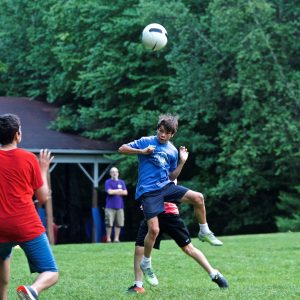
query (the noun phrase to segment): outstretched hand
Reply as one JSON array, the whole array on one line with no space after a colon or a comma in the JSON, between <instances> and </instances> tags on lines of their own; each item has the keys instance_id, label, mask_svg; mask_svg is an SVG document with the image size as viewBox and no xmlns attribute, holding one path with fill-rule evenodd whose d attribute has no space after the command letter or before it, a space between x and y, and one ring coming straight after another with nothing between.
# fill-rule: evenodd
<instances>
[{"instance_id":1,"label":"outstretched hand","mask_svg":"<svg viewBox=\"0 0 300 300\"><path fill-rule=\"evenodd\" d=\"M180 159L182 162L186 162L186 161L188 158L189 153L188 152L186 147L184 146L180 146L179 151Z\"/></svg>"},{"instance_id":2,"label":"outstretched hand","mask_svg":"<svg viewBox=\"0 0 300 300\"><path fill-rule=\"evenodd\" d=\"M39 164L42 172L43 171L47 171L49 168L50 164L54 158L54 156L51 156L51 152L47 149L42 149L40 150L39 159Z\"/></svg>"}]
</instances>

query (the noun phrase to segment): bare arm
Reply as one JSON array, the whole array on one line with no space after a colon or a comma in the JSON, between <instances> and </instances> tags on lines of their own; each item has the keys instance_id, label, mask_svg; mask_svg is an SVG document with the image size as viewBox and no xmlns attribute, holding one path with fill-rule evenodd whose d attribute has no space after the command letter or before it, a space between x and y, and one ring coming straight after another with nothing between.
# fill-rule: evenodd
<instances>
[{"instance_id":1,"label":"bare arm","mask_svg":"<svg viewBox=\"0 0 300 300\"><path fill-rule=\"evenodd\" d=\"M127 196L128 194L127 190L119 189L108 189L107 192L109 195L116 195Z\"/></svg>"},{"instance_id":2,"label":"bare arm","mask_svg":"<svg viewBox=\"0 0 300 300\"><path fill-rule=\"evenodd\" d=\"M146 155L150 154L154 151L155 147L151 146L146 147L148 148L141 149L137 149L133 148L126 144L123 144L118 150L119 153L126 154L142 154Z\"/></svg>"},{"instance_id":3,"label":"bare arm","mask_svg":"<svg viewBox=\"0 0 300 300\"><path fill-rule=\"evenodd\" d=\"M179 162L175 170L171 172L170 172L169 176L170 180L174 181L180 174L184 165L188 158L188 152L186 147L182 146L181 146L179 150L179 154L180 158Z\"/></svg>"},{"instance_id":4,"label":"bare arm","mask_svg":"<svg viewBox=\"0 0 300 300\"><path fill-rule=\"evenodd\" d=\"M50 164L54 157L50 155L52 154L47 149L43 149L40 151L39 160L40 168L43 181L43 185L35 191L35 195L38 200L41 204L44 204L48 199L50 190L49 189L48 183L48 179L47 177Z\"/></svg>"}]
</instances>

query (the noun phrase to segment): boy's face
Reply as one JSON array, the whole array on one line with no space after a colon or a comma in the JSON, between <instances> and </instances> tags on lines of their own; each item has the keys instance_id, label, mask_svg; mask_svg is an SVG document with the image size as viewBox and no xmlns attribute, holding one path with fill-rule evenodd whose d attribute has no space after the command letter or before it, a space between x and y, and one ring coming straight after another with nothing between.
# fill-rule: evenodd
<instances>
[{"instance_id":1,"label":"boy's face","mask_svg":"<svg viewBox=\"0 0 300 300\"><path fill-rule=\"evenodd\" d=\"M17 133L17 142L20 143L22 139L22 134L21 127L20 125L19 130Z\"/></svg>"},{"instance_id":2,"label":"boy's face","mask_svg":"<svg viewBox=\"0 0 300 300\"><path fill-rule=\"evenodd\" d=\"M174 135L173 133L167 131L163 125L161 126L157 129L157 137L159 141L159 143L163 144L168 142Z\"/></svg>"}]
</instances>

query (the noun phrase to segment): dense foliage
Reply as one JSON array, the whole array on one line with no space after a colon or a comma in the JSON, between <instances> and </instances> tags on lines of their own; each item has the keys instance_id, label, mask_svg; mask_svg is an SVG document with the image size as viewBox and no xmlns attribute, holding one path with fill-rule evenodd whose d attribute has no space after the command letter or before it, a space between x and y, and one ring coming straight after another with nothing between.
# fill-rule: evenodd
<instances>
[{"instance_id":1,"label":"dense foliage","mask_svg":"<svg viewBox=\"0 0 300 300\"><path fill-rule=\"evenodd\" d=\"M60 114L54 127L58 130L77 132L92 139L104 139L126 142L147 134L153 134L158 114L166 112L175 113L180 116L180 128L174 140L175 145L187 145L191 156L179 180L188 187L205 192L209 223L218 233L268 232L276 230L276 215L278 227L284 230L299 228L299 206L285 204L292 198L296 204L300 200L298 167L299 163L300 61L299 55L300 9L297 1L246 0L178 1L147 0L109 1L79 0L57 1L0 0L0 51L1 55L0 90L3 95L22 95L41 99L61 106ZM144 26L154 22L163 24L168 31L169 41L165 49L155 53L144 50L140 42L140 35ZM136 178L136 159L127 156L121 161L122 176L134 185ZM189 208L183 206L183 215L190 216ZM282 227L281 217L288 218ZM295 222L289 226L291 216Z\"/></svg>"}]
</instances>

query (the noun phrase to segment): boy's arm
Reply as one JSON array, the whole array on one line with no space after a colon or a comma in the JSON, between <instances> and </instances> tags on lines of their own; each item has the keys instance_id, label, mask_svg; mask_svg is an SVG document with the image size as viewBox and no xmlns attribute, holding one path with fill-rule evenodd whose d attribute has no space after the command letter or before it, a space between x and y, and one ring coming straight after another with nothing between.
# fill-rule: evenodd
<instances>
[{"instance_id":1,"label":"boy's arm","mask_svg":"<svg viewBox=\"0 0 300 300\"><path fill-rule=\"evenodd\" d=\"M139 154L146 155L150 154L154 151L155 147L151 146L149 146L143 149L138 149L130 147L128 144L123 144L118 150L119 153L126 154Z\"/></svg>"},{"instance_id":2,"label":"boy's arm","mask_svg":"<svg viewBox=\"0 0 300 300\"><path fill-rule=\"evenodd\" d=\"M187 160L188 156L188 152L186 147L182 146L181 146L179 150L180 159L178 164L175 170L171 172L170 172L169 176L170 180L174 181L180 174L184 165Z\"/></svg>"},{"instance_id":3,"label":"boy's arm","mask_svg":"<svg viewBox=\"0 0 300 300\"><path fill-rule=\"evenodd\" d=\"M40 152L39 159L39 163L42 177L43 181L43 185L35 191L35 195L38 200L41 204L44 204L48 199L50 191L49 188L47 175L48 177L48 171L50 164L54 157L50 155L52 154L46 149L42 149Z\"/></svg>"}]
</instances>

